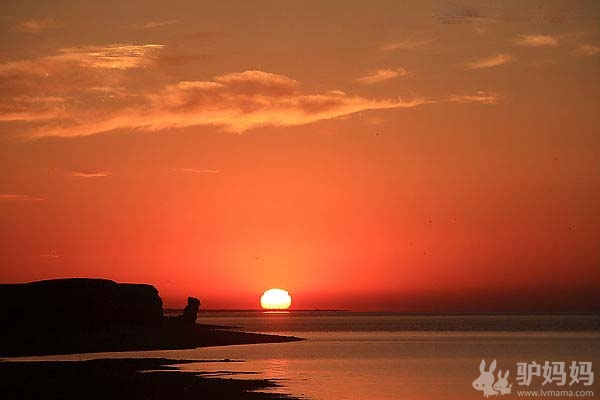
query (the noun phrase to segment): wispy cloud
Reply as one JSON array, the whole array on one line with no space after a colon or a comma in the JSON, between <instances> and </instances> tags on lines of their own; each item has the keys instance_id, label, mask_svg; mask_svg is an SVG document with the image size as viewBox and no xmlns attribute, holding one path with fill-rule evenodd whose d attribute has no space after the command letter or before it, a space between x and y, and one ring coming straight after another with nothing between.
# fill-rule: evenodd
<instances>
[{"instance_id":1,"label":"wispy cloud","mask_svg":"<svg viewBox=\"0 0 600 400\"><path fill-rule=\"evenodd\" d=\"M408 75L407 69L401 68L397 68L395 69L379 69L369 73L361 77L357 78L357 81L362 83L369 84L375 83L391 79Z\"/></svg>"},{"instance_id":2,"label":"wispy cloud","mask_svg":"<svg viewBox=\"0 0 600 400\"><path fill-rule=\"evenodd\" d=\"M156 44L137 45L129 44L114 44L106 46L82 46L59 50L56 54L35 59L0 63L0 124L13 124L15 133L25 138L49 136L70 137L91 135L119 129L152 131L195 126L215 126L231 132L241 132L263 126L297 126L346 116L363 111L408 108L449 100L420 97L379 99L349 94L340 90L309 91L299 82L287 76L261 71L247 71L223 74L207 80L168 82L169 77L161 76L160 80L151 80L140 90L139 81L142 73L154 78L156 72L150 67L155 66L163 46ZM371 83L407 74L403 69L377 71L363 78L362 82ZM83 174L78 177L100 177L103 172ZM20 121L18 126L13 121Z\"/></svg>"},{"instance_id":3,"label":"wispy cloud","mask_svg":"<svg viewBox=\"0 0 600 400\"><path fill-rule=\"evenodd\" d=\"M204 169L184 168L179 168L178 171L187 172L185 173L204 174L214 174L222 172L220 170L212 169Z\"/></svg>"},{"instance_id":4,"label":"wispy cloud","mask_svg":"<svg viewBox=\"0 0 600 400\"><path fill-rule=\"evenodd\" d=\"M91 68L114 69L125 69L145 67L153 63L156 52L164 47L163 45L155 44L138 45L124 44L115 44L106 46L84 46L60 49L61 54L55 57L62 61L73 61L84 67Z\"/></svg>"},{"instance_id":5,"label":"wispy cloud","mask_svg":"<svg viewBox=\"0 0 600 400\"><path fill-rule=\"evenodd\" d=\"M84 178L91 178L106 177L110 176L110 173L106 172L89 172L75 171L71 171L71 175L75 177Z\"/></svg>"},{"instance_id":6,"label":"wispy cloud","mask_svg":"<svg viewBox=\"0 0 600 400\"><path fill-rule=\"evenodd\" d=\"M381 46L381 50L386 51L409 50L426 47L435 41L432 39L419 39L409 38L404 40L389 42L386 43Z\"/></svg>"},{"instance_id":7,"label":"wispy cloud","mask_svg":"<svg viewBox=\"0 0 600 400\"><path fill-rule=\"evenodd\" d=\"M260 126L295 126L338 117L362 111L379 109L410 108L425 104L427 100L420 98L378 100L349 95L339 91L316 93L305 92L297 81L285 76L259 71L247 71L216 76L212 81L186 81L169 85L155 92L144 95L139 104L113 109L109 112L97 112L92 108L66 110L62 117L35 130L32 136L81 136L125 128L135 128L155 130L203 125L220 126L232 132L240 132Z\"/></svg>"},{"instance_id":8,"label":"wispy cloud","mask_svg":"<svg viewBox=\"0 0 600 400\"><path fill-rule=\"evenodd\" d=\"M114 107L123 107L141 95L140 91L129 87L133 78L139 77L128 72L132 70L146 70L156 62L157 53L163 46L155 44L136 45L128 44L113 44L105 46L83 46L59 49L53 54L31 59L0 62L0 121L17 121L47 123L70 120L74 114L80 111L84 114L94 109L98 114L102 112L113 113Z\"/></svg>"},{"instance_id":9,"label":"wispy cloud","mask_svg":"<svg viewBox=\"0 0 600 400\"><path fill-rule=\"evenodd\" d=\"M55 260L60 258L62 257L58 254L53 252L48 253L40 254L39 257L43 259L51 260Z\"/></svg>"},{"instance_id":10,"label":"wispy cloud","mask_svg":"<svg viewBox=\"0 0 600 400\"><path fill-rule=\"evenodd\" d=\"M17 79L32 76L49 77L56 73L66 72L71 73L75 70L88 69L110 69L123 70L150 66L155 61L157 51L165 47L158 44L135 45L127 44L112 44L105 46L84 46L59 49L56 55L46 56L31 60L8 61L0 64L0 79L6 79L10 78Z\"/></svg>"},{"instance_id":11,"label":"wispy cloud","mask_svg":"<svg viewBox=\"0 0 600 400\"><path fill-rule=\"evenodd\" d=\"M438 13L434 15L435 21L440 24L456 25L457 24L480 24L521 23L528 22L536 24L544 23L559 24L567 22L570 18L574 9L568 10L562 7L556 8L549 4L546 4L542 7L509 7L505 6L499 7L493 2L464 2L441 2L443 9Z\"/></svg>"},{"instance_id":12,"label":"wispy cloud","mask_svg":"<svg viewBox=\"0 0 600 400\"><path fill-rule=\"evenodd\" d=\"M535 34L530 34L528 35L520 35L515 41L518 45L530 47L555 46L559 45L559 41L554 37L549 35Z\"/></svg>"},{"instance_id":13,"label":"wispy cloud","mask_svg":"<svg viewBox=\"0 0 600 400\"><path fill-rule=\"evenodd\" d=\"M0 201L15 202L21 202L40 201L44 200L43 198L32 196L25 194L4 193L0 193Z\"/></svg>"},{"instance_id":14,"label":"wispy cloud","mask_svg":"<svg viewBox=\"0 0 600 400\"><path fill-rule=\"evenodd\" d=\"M441 24L454 24L477 23L486 21L491 18L478 9L473 7L455 6L456 7L451 7L438 14L436 17L436 21Z\"/></svg>"},{"instance_id":15,"label":"wispy cloud","mask_svg":"<svg viewBox=\"0 0 600 400\"><path fill-rule=\"evenodd\" d=\"M582 44L577 47L576 52L582 55L589 56L594 56L600 54L600 46L596 45L586 44Z\"/></svg>"},{"instance_id":16,"label":"wispy cloud","mask_svg":"<svg viewBox=\"0 0 600 400\"><path fill-rule=\"evenodd\" d=\"M23 21L14 26L13 29L15 31L31 34L38 34L44 31L51 29L57 28L60 26L51 18L42 18L40 19L31 19Z\"/></svg>"},{"instance_id":17,"label":"wispy cloud","mask_svg":"<svg viewBox=\"0 0 600 400\"><path fill-rule=\"evenodd\" d=\"M64 106L67 100L67 98L55 96L33 96L25 95L11 98L6 101L2 101L2 97L0 95L0 121L27 121L46 120L59 118L64 110Z\"/></svg>"},{"instance_id":18,"label":"wispy cloud","mask_svg":"<svg viewBox=\"0 0 600 400\"><path fill-rule=\"evenodd\" d=\"M466 66L469 69L480 69L489 68L502 65L512 61L514 59L510 54L504 53L503 54L499 54L488 57L482 59L467 63Z\"/></svg>"},{"instance_id":19,"label":"wispy cloud","mask_svg":"<svg viewBox=\"0 0 600 400\"><path fill-rule=\"evenodd\" d=\"M448 101L452 102L461 103L475 103L490 104L494 104L498 103L499 96L497 93L493 93L482 91L480 91L475 94L471 95L455 95L449 96Z\"/></svg>"},{"instance_id":20,"label":"wispy cloud","mask_svg":"<svg viewBox=\"0 0 600 400\"><path fill-rule=\"evenodd\" d=\"M177 19L166 19L168 20L164 20L150 21L145 23L141 25L141 28L146 29L153 29L166 26L175 24L179 22L181 20Z\"/></svg>"}]
</instances>

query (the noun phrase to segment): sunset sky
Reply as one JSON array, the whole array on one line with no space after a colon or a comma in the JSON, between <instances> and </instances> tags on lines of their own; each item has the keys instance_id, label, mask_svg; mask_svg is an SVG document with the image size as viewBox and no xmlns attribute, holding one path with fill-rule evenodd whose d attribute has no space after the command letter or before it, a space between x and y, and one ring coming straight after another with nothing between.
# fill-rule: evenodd
<instances>
[{"instance_id":1,"label":"sunset sky","mask_svg":"<svg viewBox=\"0 0 600 400\"><path fill-rule=\"evenodd\" d=\"M199 297L206 308L258 308L259 295L269 287L283 287L291 293L295 308L418 311L566 311L599 309L600 273L600 1L574 1L246 1L7 1L0 12L0 282L18 282L70 276L98 277L155 284L168 307L181 306L189 294Z\"/></svg>"}]
</instances>

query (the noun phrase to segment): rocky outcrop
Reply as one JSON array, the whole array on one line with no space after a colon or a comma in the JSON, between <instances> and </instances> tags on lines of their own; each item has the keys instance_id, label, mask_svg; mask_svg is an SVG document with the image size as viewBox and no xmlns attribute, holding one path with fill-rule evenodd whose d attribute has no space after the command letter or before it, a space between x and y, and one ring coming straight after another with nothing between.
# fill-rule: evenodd
<instances>
[{"instance_id":1,"label":"rocky outcrop","mask_svg":"<svg viewBox=\"0 0 600 400\"><path fill-rule=\"evenodd\" d=\"M187 304L182 313L179 317L183 323L192 325L196 323L198 313L200 305L200 300L196 298L192 297L188 297Z\"/></svg>"},{"instance_id":2,"label":"rocky outcrop","mask_svg":"<svg viewBox=\"0 0 600 400\"><path fill-rule=\"evenodd\" d=\"M221 327L197 324L196 320L201 301L191 296L182 314L176 317L164 318L161 299L153 286L142 284L122 284L102 279L81 279L77 278L42 281L23 284L0 284L0 357L102 352L180 349L235 344L268 343L294 341L299 338L221 330Z\"/></svg>"},{"instance_id":3,"label":"rocky outcrop","mask_svg":"<svg viewBox=\"0 0 600 400\"><path fill-rule=\"evenodd\" d=\"M126 327L159 326L162 321L162 301L155 287L144 284L125 284L103 279L94 279L75 278L50 280L20 284L0 284L0 302L2 309L0 316L0 325L10 331L21 331L29 329L48 330L83 330L92 331Z\"/></svg>"}]
</instances>

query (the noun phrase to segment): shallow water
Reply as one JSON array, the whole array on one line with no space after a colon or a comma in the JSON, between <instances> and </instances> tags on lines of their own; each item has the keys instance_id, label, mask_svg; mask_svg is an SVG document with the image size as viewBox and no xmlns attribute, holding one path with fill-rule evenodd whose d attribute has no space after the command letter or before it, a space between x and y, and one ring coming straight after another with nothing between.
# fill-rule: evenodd
<instances>
[{"instance_id":1,"label":"shallow water","mask_svg":"<svg viewBox=\"0 0 600 400\"><path fill-rule=\"evenodd\" d=\"M483 393L475 390L470 383L479 376L479 364L484 358L488 366L495 358L498 364L496 371L509 369L513 375L509 380L515 389L511 395L518 398L516 388L517 362L551 362L592 361L593 365L600 365L599 318L594 316L410 316L396 314L383 314L324 312L317 313L262 314L258 313L207 313L202 320L210 323L243 326L252 331L293 334L307 338L306 342L252 346L236 346L225 349L216 348L195 350L194 354L205 358L226 357L248 361L227 369L241 371L261 371L261 376L280 379L285 386L284 390L313 399L441 399L483 398ZM535 378L530 386L522 389L539 389L543 380ZM589 387L579 384L569 389L594 390L596 383ZM554 383L545 385L544 389L562 389ZM207 368L191 364L190 368Z\"/></svg>"},{"instance_id":2,"label":"shallow water","mask_svg":"<svg viewBox=\"0 0 600 400\"><path fill-rule=\"evenodd\" d=\"M592 362L592 373L600 366L600 318L596 316L408 316L397 314L380 314L333 312L296 312L275 314L256 312L205 312L200 315L199 322L222 325L236 325L250 331L298 335L308 340L300 342L205 348L189 350L121 353L117 356L144 356L186 359L229 359L246 361L241 363L203 363L184 365L184 369L240 377L262 377L280 380L281 391L313 399L366 399L379 400L402 399L481 399L484 394L472 388L472 381L479 376L479 364L483 358L488 366L497 359L496 375L499 370L510 371L508 381L513 384L512 391L506 398L519 397L516 390L591 390L600 395L597 382L588 387L581 382L569 386L569 365L573 362ZM548 362L566 362L567 384L561 388L554 381L542 387L543 377L533 377L531 386L518 386L517 381L517 362ZM72 360L90 358L99 355L69 356Z\"/></svg>"}]
</instances>

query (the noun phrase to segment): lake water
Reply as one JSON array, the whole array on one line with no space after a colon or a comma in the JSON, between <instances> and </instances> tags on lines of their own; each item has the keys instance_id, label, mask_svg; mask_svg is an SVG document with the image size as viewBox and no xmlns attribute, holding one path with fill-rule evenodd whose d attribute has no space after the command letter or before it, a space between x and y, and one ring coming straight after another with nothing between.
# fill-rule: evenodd
<instances>
[{"instance_id":1,"label":"lake water","mask_svg":"<svg viewBox=\"0 0 600 400\"><path fill-rule=\"evenodd\" d=\"M201 363L185 365L183 369L208 372L221 376L276 379L282 384L280 391L316 400L337 399L359 400L424 399L482 399L484 393L473 389L472 382L480 375L479 368L482 359L486 361L486 371L493 360L498 361L495 372L510 370L508 382L513 384L512 393L505 395L507 399L519 397L517 391L522 390L569 391L590 395L581 391L592 391L599 397L598 382L586 387L584 380L591 376L584 370L579 372L580 382L571 384L570 363L592 362L592 373L600 368L600 316L408 316L400 314L333 312L301 312L279 313L247 312L202 312L198 322L221 325L234 325L248 331L293 335L308 339L301 342L234 346L175 351L121 353L117 356L144 356L186 359L228 359L245 361L238 363ZM560 387L555 380L542 386L543 373L532 377L530 386L518 385L518 362L534 363L565 362L566 384ZM69 358L80 359L95 357L81 355ZM566 393L552 398L570 398Z\"/></svg>"}]
</instances>

